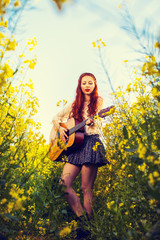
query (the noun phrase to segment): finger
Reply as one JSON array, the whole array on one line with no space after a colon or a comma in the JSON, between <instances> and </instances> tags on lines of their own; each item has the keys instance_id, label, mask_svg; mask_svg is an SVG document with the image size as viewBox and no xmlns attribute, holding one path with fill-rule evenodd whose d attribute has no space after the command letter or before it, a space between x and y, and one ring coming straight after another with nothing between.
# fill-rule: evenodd
<instances>
[{"instance_id":1,"label":"finger","mask_svg":"<svg viewBox=\"0 0 160 240\"><path fill-rule=\"evenodd\" d=\"M64 133L65 138L68 139L68 135Z\"/></svg>"}]
</instances>

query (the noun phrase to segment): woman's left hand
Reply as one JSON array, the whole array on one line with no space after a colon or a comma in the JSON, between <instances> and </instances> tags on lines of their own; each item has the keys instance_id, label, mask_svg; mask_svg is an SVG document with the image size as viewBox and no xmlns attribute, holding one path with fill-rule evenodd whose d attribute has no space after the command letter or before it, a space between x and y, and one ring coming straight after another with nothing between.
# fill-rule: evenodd
<instances>
[{"instance_id":1,"label":"woman's left hand","mask_svg":"<svg viewBox=\"0 0 160 240\"><path fill-rule=\"evenodd\" d=\"M94 120L90 118L86 121L86 125L91 126L95 125L94 124Z\"/></svg>"}]
</instances>

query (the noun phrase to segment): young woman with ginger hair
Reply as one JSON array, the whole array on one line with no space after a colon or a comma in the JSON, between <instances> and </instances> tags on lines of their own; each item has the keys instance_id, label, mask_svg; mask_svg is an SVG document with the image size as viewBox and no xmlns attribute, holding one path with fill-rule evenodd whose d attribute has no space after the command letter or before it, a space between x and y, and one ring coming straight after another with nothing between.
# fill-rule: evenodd
<instances>
[{"instance_id":1,"label":"young woman with ginger hair","mask_svg":"<svg viewBox=\"0 0 160 240\"><path fill-rule=\"evenodd\" d=\"M79 78L76 93L75 101L71 104L66 107L54 117L53 122L53 126L50 137L52 141L52 134L55 129L59 131L61 140L65 142L67 141L68 137L66 128L61 127L58 123L65 121L70 118L74 118L80 120L78 121L83 121L88 118L85 128L85 132L84 141L82 145L76 149L70 152L67 156L67 161L64 166L61 178L62 179L60 183L66 186L66 193L65 198L78 218L75 219L79 220L83 219L85 214L87 215L88 219L90 219L92 214L93 200L93 190L94 184L97 174L98 167L102 166L107 164L107 160L104 156L104 148L102 143L99 137L99 119L95 120L89 118L101 110L103 105L103 99L98 94L97 82L95 76L91 73L83 73ZM72 188L72 184L75 179L81 171L81 188L83 193L84 199L83 208L79 198L76 193ZM97 142L98 142L101 147L102 153L98 148L95 152L93 149Z\"/></svg>"}]
</instances>

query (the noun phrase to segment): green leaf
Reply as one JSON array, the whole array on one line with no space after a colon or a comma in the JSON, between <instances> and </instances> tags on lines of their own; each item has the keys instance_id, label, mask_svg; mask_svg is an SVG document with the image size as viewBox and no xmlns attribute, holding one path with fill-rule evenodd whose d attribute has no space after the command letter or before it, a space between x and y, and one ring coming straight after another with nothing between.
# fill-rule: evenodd
<instances>
[{"instance_id":1,"label":"green leaf","mask_svg":"<svg viewBox=\"0 0 160 240\"><path fill-rule=\"evenodd\" d=\"M128 139L128 132L126 126L123 126L123 134L125 139Z\"/></svg>"},{"instance_id":2,"label":"green leaf","mask_svg":"<svg viewBox=\"0 0 160 240\"><path fill-rule=\"evenodd\" d=\"M142 160L144 159L139 158L137 154L135 154L132 156L131 157L132 162L136 163L138 165L142 165L144 161Z\"/></svg>"},{"instance_id":3,"label":"green leaf","mask_svg":"<svg viewBox=\"0 0 160 240\"><path fill-rule=\"evenodd\" d=\"M10 214L11 213L7 213L3 215L5 217L12 221L19 221L15 216Z\"/></svg>"},{"instance_id":4,"label":"green leaf","mask_svg":"<svg viewBox=\"0 0 160 240\"><path fill-rule=\"evenodd\" d=\"M135 148L125 148L123 149L127 152L133 152L137 150L138 148L139 147Z\"/></svg>"}]
</instances>

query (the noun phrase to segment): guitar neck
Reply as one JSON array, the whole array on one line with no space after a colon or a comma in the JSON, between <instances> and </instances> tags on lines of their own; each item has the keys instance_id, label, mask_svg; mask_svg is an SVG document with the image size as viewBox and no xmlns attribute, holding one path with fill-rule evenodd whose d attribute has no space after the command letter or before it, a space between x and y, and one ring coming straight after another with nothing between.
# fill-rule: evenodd
<instances>
[{"instance_id":1,"label":"guitar neck","mask_svg":"<svg viewBox=\"0 0 160 240\"><path fill-rule=\"evenodd\" d=\"M91 118L92 119L97 115L102 118L104 118L110 110L115 108L114 105L111 106L101 110L99 113L97 113L90 117L80 123L76 125L72 128L68 130L68 134L69 136L80 129L86 125L87 120ZM111 114L113 113L113 111L110 113L108 114Z\"/></svg>"},{"instance_id":2,"label":"guitar neck","mask_svg":"<svg viewBox=\"0 0 160 240\"><path fill-rule=\"evenodd\" d=\"M86 125L86 121L90 118L87 118L87 119L78 124L74 127L69 130L68 134L69 136L80 129ZM93 117L97 114L93 115L92 117L89 117L93 119Z\"/></svg>"}]
</instances>

